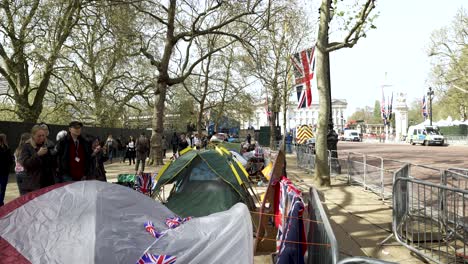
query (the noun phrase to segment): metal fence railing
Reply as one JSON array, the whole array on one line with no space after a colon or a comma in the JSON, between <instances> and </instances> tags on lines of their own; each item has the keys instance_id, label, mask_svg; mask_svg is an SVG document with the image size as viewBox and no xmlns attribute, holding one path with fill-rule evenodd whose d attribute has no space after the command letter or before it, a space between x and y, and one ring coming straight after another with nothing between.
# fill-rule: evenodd
<instances>
[{"instance_id":1,"label":"metal fence railing","mask_svg":"<svg viewBox=\"0 0 468 264\"><path fill-rule=\"evenodd\" d=\"M307 231L307 241L314 242L308 244L308 249L307 264L316 263L338 263L339 255L338 245L334 234L324 209L321 203L320 198L315 188L309 188L309 195L307 203L308 204L309 220L309 227Z\"/></svg>"},{"instance_id":2,"label":"metal fence railing","mask_svg":"<svg viewBox=\"0 0 468 264\"><path fill-rule=\"evenodd\" d=\"M356 183L374 192L380 196L382 200L391 197L391 177L394 168L390 169L386 168L383 158L381 157L352 152L349 152L347 161L348 167L347 174L348 172L348 184Z\"/></svg>"},{"instance_id":3,"label":"metal fence railing","mask_svg":"<svg viewBox=\"0 0 468 264\"><path fill-rule=\"evenodd\" d=\"M450 187L456 188L464 190L468 190L468 169L455 168L451 168L447 170L446 170L441 174L442 178L441 179L441 183L442 185L446 185Z\"/></svg>"},{"instance_id":4,"label":"metal fence railing","mask_svg":"<svg viewBox=\"0 0 468 264\"><path fill-rule=\"evenodd\" d=\"M467 210L468 202L468 190L463 190L409 177L409 170L407 170L399 176L395 176L395 181L393 187L393 219L392 223L394 236L398 242L414 252L437 263L466 263L468 260L468 214Z\"/></svg>"},{"instance_id":5,"label":"metal fence railing","mask_svg":"<svg viewBox=\"0 0 468 264\"><path fill-rule=\"evenodd\" d=\"M339 263L384 264L391 264L392 262L383 261L381 260L358 256L354 257L350 257L339 261L339 246L319 196L315 188L309 188L309 195L307 198L308 223L307 234L308 247L307 252L307 264L318 263L326 263L335 264Z\"/></svg>"},{"instance_id":6,"label":"metal fence railing","mask_svg":"<svg viewBox=\"0 0 468 264\"><path fill-rule=\"evenodd\" d=\"M333 175L332 160L340 165L342 171L347 175L349 184L356 183L376 193L383 199L393 197L393 234L399 243L423 257L439 263L468 263L468 169L452 168L444 170L423 165L410 164L395 160L385 160L379 157L353 152L340 152L338 157L329 151L329 160L330 170ZM298 167L313 171L315 153L306 147L296 146L298 163ZM390 237L387 237L381 244L385 243Z\"/></svg>"},{"instance_id":7,"label":"metal fence railing","mask_svg":"<svg viewBox=\"0 0 468 264\"><path fill-rule=\"evenodd\" d=\"M447 144L456 145L468 145L468 135L466 136L444 136L446 145Z\"/></svg>"}]
</instances>

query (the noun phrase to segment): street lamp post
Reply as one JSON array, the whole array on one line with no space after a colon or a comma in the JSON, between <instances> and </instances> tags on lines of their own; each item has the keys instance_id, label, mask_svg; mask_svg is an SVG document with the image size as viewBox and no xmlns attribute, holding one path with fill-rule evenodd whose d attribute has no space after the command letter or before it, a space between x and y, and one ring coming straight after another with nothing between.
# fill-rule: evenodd
<instances>
[{"instance_id":1,"label":"street lamp post","mask_svg":"<svg viewBox=\"0 0 468 264\"><path fill-rule=\"evenodd\" d=\"M434 92L431 87L429 87L429 91L427 93L429 100L429 114L430 122L430 126L432 126L432 100L434 93Z\"/></svg>"},{"instance_id":2,"label":"street lamp post","mask_svg":"<svg viewBox=\"0 0 468 264\"><path fill-rule=\"evenodd\" d=\"M341 130L343 134L344 132L344 118L342 114L341 116Z\"/></svg>"}]
</instances>

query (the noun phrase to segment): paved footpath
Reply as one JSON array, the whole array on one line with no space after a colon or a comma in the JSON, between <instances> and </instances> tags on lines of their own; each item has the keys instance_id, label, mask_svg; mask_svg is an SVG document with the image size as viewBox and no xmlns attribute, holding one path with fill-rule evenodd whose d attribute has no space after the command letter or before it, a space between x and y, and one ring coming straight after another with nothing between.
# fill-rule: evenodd
<instances>
[{"instance_id":1,"label":"paved footpath","mask_svg":"<svg viewBox=\"0 0 468 264\"><path fill-rule=\"evenodd\" d=\"M389 241L390 245L380 247L376 245L391 234L391 228L392 210L388 201L384 203L380 200L378 196L357 186L349 186L343 181L332 179L332 188L319 188L319 190L324 197L324 204L328 209L328 213L330 221L339 245L339 250L342 257L353 256L368 256L374 258L401 263L424 263L408 250L395 242L394 238ZM295 155L287 155L287 169L288 175L301 189L306 190L312 185L312 174L308 174L297 168L296 163ZM118 174L125 173L134 173L134 165L130 166L126 163L121 163L117 161L112 164L106 164L107 177L109 182L115 182ZM12 173L7 189L6 202L10 201L19 196L14 176ZM254 263L270 263L269 256L257 256ZM161 167L149 166L144 170L153 172L159 170Z\"/></svg>"},{"instance_id":2,"label":"paved footpath","mask_svg":"<svg viewBox=\"0 0 468 264\"><path fill-rule=\"evenodd\" d=\"M393 238L389 240L385 246L376 245L391 234L392 212L391 201L382 202L376 194L365 190L359 186L348 186L345 181L333 178L331 188L317 188L323 197L323 205L328 208L328 215L338 243L341 257L358 256L366 256L378 259L400 263L426 263L407 249L396 242ZM312 186L312 174L307 174L296 166L296 159L294 155L287 155L287 169L288 177L296 180L298 185L304 185L308 187Z\"/></svg>"}]
</instances>

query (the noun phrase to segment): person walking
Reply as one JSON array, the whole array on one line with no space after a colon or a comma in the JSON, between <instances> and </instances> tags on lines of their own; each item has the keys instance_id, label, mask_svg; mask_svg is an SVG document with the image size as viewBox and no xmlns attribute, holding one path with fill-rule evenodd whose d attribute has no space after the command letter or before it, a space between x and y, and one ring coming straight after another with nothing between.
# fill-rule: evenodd
<instances>
[{"instance_id":1,"label":"person walking","mask_svg":"<svg viewBox=\"0 0 468 264\"><path fill-rule=\"evenodd\" d=\"M173 153L174 156L177 152L179 144L179 140L180 141L178 136L177 136L176 132L174 132L172 138L171 137L171 142Z\"/></svg>"},{"instance_id":2,"label":"person walking","mask_svg":"<svg viewBox=\"0 0 468 264\"><path fill-rule=\"evenodd\" d=\"M6 187L8 183L9 173L14 161L13 160L13 156L7 142L7 138L5 134L0 134L0 206L4 206L4 200L6 192Z\"/></svg>"},{"instance_id":3,"label":"person walking","mask_svg":"<svg viewBox=\"0 0 468 264\"><path fill-rule=\"evenodd\" d=\"M165 158L166 158L166 151L168 147L168 143L164 135L162 137L161 143L162 153L162 157Z\"/></svg>"},{"instance_id":4,"label":"person walking","mask_svg":"<svg viewBox=\"0 0 468 264\"><path fill-rule=\"evenodd\" d=\"M196 147L197 150L200 150L201 146L201 140L198 134L195 134L193 138L193 146Z\"/></svg>"},{"instance_id":5,"label":"person walking","mask_svg":"<svg viewBox=\"0 0 468 264\"><path fill-rule=\"evenodd\" d=\"M251 145L251 137L250 133L248 133L246 139L246 140L249 145Z\"/></svg>"},{"instance_id":6,"label":"person walking","mask_svg":"<svg viewBox=\"0 0 468 264\"><path fill-rule=\"evenodd\" d=\"M142 167L141 172L144 172L145 167L145 163L149 153L150 148L149 141L146 136L144 132L142 132L139 138L136 143L136 162L135 170L138 174L139 165L141 161Z\"/></svg>"},{"instance_id":7,"label":"person walking","mask_svg":"<svg viewBox=\"0 0 468 264\"><path fill-rule=\"evenodd\" d=\"M115 145L117 145L114 139L113 138L112 134L109 134L107 139L106 142L106 146L110 163L112 163L113 159L114 154L115 156L115 151L117 146Z\"/></svg>"},{"instance_id":8,"label":"person walking","mask_svg":"<svg viewBox=\"0 0 468 264\"><path fill-rule=\"evenodd\" d=\"M30 185L31 181L24 168L24 167L20 161L20 157L21 153L22 150L27 141L31 138L31 134L29 133L23 133L20 138L20 141L16 149L14 154L15 160L16 165L15 166L16 181L17 181L18 188L20 195L21 196L32 191L32 189Z\"/></svg>"},{"instance_id":9,"label":"person walking","mask_svg":"<svg viewBox=\"0 0 468 264\"><path fill-rule=\"evenodd\" d=\"M132 160L134 165L135 163L135 155L136 157L135 148L135 141L131 135L129 141L127 145L127 149L126 156L128 157L129 161L129 165L132 165Z\"/></svg>"},{"instance_id":10,"label":"person walking","mask_svg":"<svg viewBox=\"0 0 468 264\"><path fill-rule=\"evenodd\" d=\"M73 121L69 123L69 132L66 137L57 143L58 166L59 178L60 182L78 181L86 179L90 172L90 166L92 150L91 149L91 144L81 135L83 124L78 121Z\"/></svg>"},{"instance_id":11,"label":"person walking","mask_svg":"<svg viewBox=\"0 0 468 264\"><path fill-rule=\"evenodd\" d=\"M42 124L37 124L32 127L31 132L31 138L27 140L23 146L19 159L20 164L22 164L27 175L24 184L31 191L37 190L54 184L55 180L57 164L54 146L48 141L46 136L48 132L48 130L46 126Z\"/></svg>"}]
</instances>

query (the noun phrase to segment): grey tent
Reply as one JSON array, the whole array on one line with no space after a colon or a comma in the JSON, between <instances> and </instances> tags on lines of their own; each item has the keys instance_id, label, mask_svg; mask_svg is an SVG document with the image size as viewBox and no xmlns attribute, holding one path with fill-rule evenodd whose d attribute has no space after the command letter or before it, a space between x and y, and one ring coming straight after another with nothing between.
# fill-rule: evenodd
<instances>
[{"instance_id":1,"label":"grey tent","mask_svg":"<svg viewBox=\"0 0 468 264\"><path fill-rule=\"evenodd\" d=\"M165 219L176 215L158 202L129 188L114 184L96 181L84 181L69 184L55 185L23 196L0 208L0 262L7 263L136 263L145 252L160 255L172 255L178 258L176 263L189 263L194 258L199 263L252 263L252 233L250 216L246 206L240 203L227 211L213 215L193 219L174 229L168 229ZM153 221L156 230L165 234L157 240L144 229L145 221Z\"/></svg>"}]
</instances>

